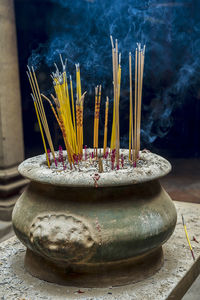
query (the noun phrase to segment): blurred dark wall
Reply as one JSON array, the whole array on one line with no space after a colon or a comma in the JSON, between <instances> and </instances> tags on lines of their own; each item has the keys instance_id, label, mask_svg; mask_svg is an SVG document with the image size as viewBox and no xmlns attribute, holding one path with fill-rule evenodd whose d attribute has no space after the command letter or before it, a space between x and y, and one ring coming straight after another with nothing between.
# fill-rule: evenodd
<instances>
[{"instance_id":1,"label":"blurred dark wall","mask_svg":"<svg viewBox=\"0 0 200 300\"><path fill-rule=\"evenodd\" d=\"M93 106L94 99L93 91L96 84L103 83L104 97L108 94L112 98L112 74L109 70L111 66L111 53L109 37L110 34L119 39L122 53L122 71L125 77L122 81L121 100L121 142L123 147L128 147L128 131L129 103L127 53L135 48L135 42L139 40L147 44L143 97L142 132L142 147L150 149L168 157L200 157L200 101L199 62L200 44L198 34L200 26L200 21L198 15L200 3L196 1L126 1L117 0L112 2L107 0L101 2L103 6L99 9L97 1L27 0L15 0L15 6L22 101L25 151L27 157L43 152L42 143L30 94L30 88L26 76L26 66L28 62L36 65L38 78L42 92L49 94L52 90L49 74L53 70L53 60L58 63L58 53L60 52L70 58L69 63L70 72L73 72L73 64L80 61L82 70L83 88L88 91L85 114L85 144L92 146ZM53 116L48 106L45 105L56 149L62 143L62 139ZM104 99L100 123L100 142L103 138ZM111 110L109 117L111 126L112 115ZM116 23L113 14L118 16ZM187 41L188 36L192 37ZM126 36L125 32L129 32Z\"/></svg>"}]
</instances>

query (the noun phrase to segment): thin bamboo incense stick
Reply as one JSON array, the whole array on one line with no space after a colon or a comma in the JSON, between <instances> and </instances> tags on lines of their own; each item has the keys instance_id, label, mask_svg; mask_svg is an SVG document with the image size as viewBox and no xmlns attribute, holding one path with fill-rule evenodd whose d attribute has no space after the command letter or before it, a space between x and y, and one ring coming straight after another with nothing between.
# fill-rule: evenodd
<instances>
[{"instance_id":1,"label":"thin bamboo incense stick","mask_svg":"<svg viewBox=\"0 0 200 300\"><path fill-rule=\"evenodd\" d=\"M118 70L118 83L117 81L118 87L118 93L117 97L118 105L118 145L119 149L118 154L118 169L119 167L119 163L120 155L119 150L120 152L120 122L119 109L120 95L121 79L121 53L119 53L119 57Z\"/></svg>"},{"instance_id":2,"label":"thin bamboo incense stick","mask_svg":"<svg viewBox=\"0 0 200 300\"><path fill-rule=\"evenodd\" d=\"M132 59L131 52L129 52L129 73L130 89L130 103L129 108L130 112L129 117L129 160L130 160L134 159L132 157L132 149L133 151L132 144L132 138L133 122L133 115L132 98Z\"/></svg>"},{"instance_id":3,"label":"thin bamboo incense stick","mask_svg":"<svg viewBox=\"0 0 200 300\"><path fill-rule=\"evenodd\" d=\"M104 147L103 145L104 151L104 155L105 155L107 147L107 139L108 123L108 117L109 103L109 99L107 96L106 100L105 111L105 118L104 133Z\"/></svg>"},{"instance_id":4,"label":"thin bamboo incense stick","mask_svg":"<svg viewBox=\"0 0 200 300\"><path fill-rule=\"evenodd\" d=\"M115 45L115 50L116 48L115 55L115 73L116 71L115 78L116 82L115 83L116 95L115 93L116 110L116 156L117 168L119 168L119 147L120 149L119 140L119 105L118 82L118 72L119 68L118 63L118 42L116 38Z\"/></svg>"},{"instance_id":5,"label":"thin bamboo incense stick","mask_svg":"<svg viewBox=\"0 0 200 300\"><path fill-rule=\"evenodd\" d=\"M115 121L115 91L116 93L115 88L115 50L112 36L110 36L112 49L112 58L113 74L113 92L114 90L113 99L113 118L112 127L111 140L110 147L113 151L116 147L116 143L115 145L116 140L116 136Z\"/></svg>"},{"instance_id":6,"label":"thin bamboo incense stick","mask_svg":"<svg viewBox=\"0 0 200 300\"><path fill-rule=\"evenodd\" d=\"M44 148L46 155L47 164L50 169L50 163L47 151L46 144L43 131L40 119L37 108L35 101L35 99L32 93L31 96L32 96L35 109L38 122L39 126L42 139Z\"/></svg>"},{"instance_id":7,"label":"thin bamboo incense stick","mask_svg":"<svg viewBox=\"0 0 200 300\"><path fill-rule=\"evenodd\" d=\"M134 114L134 164L136 163L137 155L137 112L138 96L137 98L138 94L138 83L137 78L138 74L137 69L138 71L137 62L137 49L136 47L135 54L135 97Z\"/></svg>"},{"instance_id":8,"label":"thin bamboo incense stick","mask_svg":"<svg viewBox=\"0 0 200 300\"><path fill-rule=\"evenodd\" d=\"M138 47L138 97L137 114L137 143L136 158L137 160L139 153L139 127L140 129L139 122L139 117L141 108L140 105L141 101L140 97L141 93L141 46L139 42Z\"/></svg>"},{"instance_id":9,"label":"thin bamboo incense stick","mask_svg":"<svg viewBox=\"0 0 200 300\"><path fill-rule=\"evenodd\" d=\"M97 124L98 108L98 94L99 86L95 87L95 104L94 119L94 139L93 144L94 152L97 147Z\"/></svg>"},{"instance_id":10,"label":"thin bamboo incense stick","mask_svg":"<svg viewBox=\"0 0 200 300\"><path fill-rule=\"evenodd\" d=\"M191 253L194 261L195 261L195 257L193 251L190 241L187 230L183 215L182 216L182 221L184 228L187 240L188 244L190 248Z\"/></svg>"},{"instance_id":11,"label":"thin bamboo incense stick","mask_svg":"<svg viewBox=\"0 0 200 300\"><path fill-rule=\"evenodd\" d=\"M43 126L48 142L49 142L49 137L46 124L44 118L44 116L41 111L40 106L38 103L39 103L39 98L35 85L31 72L29 67L28 66L29 72L29 73L27 72L28 77L33 93L33 95L35 100L35 104L37 109L38 115L39 115L42 122ZM49 145L50 147L50 142Z\"/></svg>"},{"instance_id":12,"label":"thin bamboo incense stick","mask_svg":"<svg viewBox=\"0 0 200 300\"><path fill-rule=\"evenodd\" d=\"M143 50L142 49L140 54L141 58L141 72L140 87L140 101L139 106L140 104L139 119L139 123L138 136L139 134L138 141L138 148L140 151L140 140L141 124L141 110L142 94L143 78L144 62L145 44Z\"/></svg>"},{"instance_id":13,"label":"thin bamboo incense stick","mask_svg":"<svg viewBox=\"0 0 200 300\"><path fill-rule=\"evenodd\" d=\"M142 50L141 45L142 44L138 43L137 46L135 53L135 107L134 114L135 118L134 123L134 164L136 167L136 162L139 157L140 145L141 124L141 109L142 97L143 77L144 64L145 44Z\"/></svg>"},{"instance_id":14,"label":"thin bamboo incense stick","mask_svg":"<svg viewBox=\"0 0 200 300\"><path fill-rule=\"evenodd\" d=\"M73 121L74 131L75 129L75 117L74 102L73 91L73 87L72 78L70 74L70 82L71 96L72 107Z\"/></svg>"},{"instance_id":15,"label":"thin bamboo incense stick","mask_svg":"<svg viewBox=\"0 0 200 300\"><path fill-rule=\"evenodd\" d=\"M49 146L53 155L55 161L55 154L53 145L49 129L45 113L43 105L41 98L41 96L37 80L33 66L32 68L32 72L31 72L29 67L29 74L32 81L32 85L33 85L37 101L38 105L37 109L38 108L39 108L38 110L41 115L46 135L48 140Z\"/></svg>"},{"instance_id":16,"label":"thin bamboo incense stick","mask_svg":"<svg viewBox=\"0 0 200 300\"><path fill-rule=\"evenodd\" d=\"M80 100L80 127L81 135L80 137L81 141L80 139L81 145L81 154L82 156L83 146L83 116L84 100L85 96L87 92L85 91L81 97Z\"/></svg>"},{"instance_id":17,"label":"thin bamboo incense stick","mask_svg":"<svg viewBox=\"0 0 200 300\"><path fill-rule=\"evenodd\" d=\"M113 124L113 151L114 149L116 150L116 121L117 116L116 115L117 108L116 99L116 91L117 93L116 86L116 79L117 81L116 74L116 50L114 47L113 67L113 69L114 75L113 73L114 81L113 83L114 87L113 85L114 93L114 98L113 102L114 104L113 111L114 109Z\"/></svg>"},{"instance_id":18,"label":"thin bamboo incense stick","mask_svg":"<svg viewBox=\"0 0 200 300\"><path fill-rule=\"evenodd\" d=\"M71 97L71 101L72 117L72 124L74 132L74 141L73 145L76 153L77 150L77 143L76 128L75 115L74 100L73 91L73 87L72 78L70 74L70 83Z\"/></svg>"},{"instance_id":19,"label":"thin bamboo incense stick","mask_svg":"<svg viewBox=\"0 0 200 300\"><path fill-rule=\"evenodd\" d=\"M80 155L80 106L78 100L76 100L76 121L77 137L77 143L78 151L78 155Z\"/></svg>"},{"instance_id":20,"label":"thin bamboo incense stick","mask_svg":"<svg viewBox=\"0 0 200 300\"><path fill-rule=\"evenodd\" d=\"M99 127L99 122L100 110L101 94L101 88L102 88L100 84L99 89L98 99L97 106L97 119L96 123L97 121L96 134L96 147L98 150L98 143Z\"/></svg>"},{"instance_id":21,"label":"thin bamboo incense stick","mask_svg":"<svg viewBox=\"0 0 200 300\"><path fill-rule=\"evenodd\" d=\"M138 56L138 70L139 68L138 75L139 88L138 95L139 93L138 100L138 118L137 131L138 129L137 136L137 158L139 157L140 145L140 127L141 117L140 119L141 113L141 70L142 72L141 67L142 63L141 52L140 44L139 43Z\"/></svg>"}]
</instances>

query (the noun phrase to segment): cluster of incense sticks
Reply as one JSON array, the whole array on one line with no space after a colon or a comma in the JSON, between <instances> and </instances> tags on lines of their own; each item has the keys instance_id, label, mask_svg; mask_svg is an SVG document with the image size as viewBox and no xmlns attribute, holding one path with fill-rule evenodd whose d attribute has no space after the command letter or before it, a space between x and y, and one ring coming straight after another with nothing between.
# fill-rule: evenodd
<instances>
[{"instance_id":1,"label":"cluster of incense sticks","mask_svg":"<svg viewBox=\"0 0 200 300\"><path fill-rule=\"evenodd\" d=\"M53 155L54 161L55 159L55 164L57 164L56 160L55 153L51 136L44 108L40 92L39 87L35 73L34 68L31 69L28 67L27 75L32 89L32 93L31 95L33 100L36 113L40 130L44 147L45 150L48 167L50 167L50 162L45 140L43 129L44 129L49 146Z\"/></svg>"},{"instance_id":2,"label":"cluster of incense sticks","mask_svg":"<svg viewBox=\"0 0 200 300\"><path fill-rule=\"evenodd\" d=\"M90 160L98 160L99 170L103 171L102 159L110 158L111 166L112 169L124 168L124 159L123 154L120 154L120 117L119 113L121 78L121 54L118 50L118 40L114 42L111 35L112 57L113 89L113 113L110 146L110 150L108 147L108 122L109 100L106 96L105 107L105 116L103 146L103 155L101 158L101 150L98 151L99 147L99 123L102 89L101 85L96 86L95 91L94 128L93 145L94 151L87 156L87 148L84 144L83 130L84 110L84 101L86 92L82 93L81 84L80 65L76 63L76 85L75 83L76 92L74 97L74 89L71 74L68 78L66 68L66 59L64 63L61 54L60 57L62 67L61 72L55 63L56 71L52 73L53 84L55 95L51 94L51 100L45 95L40 93L40 91L34 68L28 67L27 75L32 89L32 96L40 130L44 147L48 168L51 164L50 152L52 153L55 166L57 166L56 156L44 108L42 99L49 103L53 113L62 133L65 146L67 153L67 159L71 169L81 161L89 159ZM145 49L145 45L142 49L141 44L137 44L135 52L135 87L134 104L133 106L132 67L132 56L129 52L130 99L129 138L129 155L128 160L134 167L139 157L140 143L141 113L142 93L144 63ZM62 149L59 147L59 161L61 161L65 170L66 166L64 161ZM85 155L83 155L83 148L85 148ZM46 140L50 149L47 149Z\"/></svg>"},{"instance_id":3,"label":"cluster of incense sticks","mask_svg":"<svg viewBox=\"0 0 200 300\"><path fill-rule=\"evenodd\" d=\"M142 48L140 43L138 43L135 52L135 92L134 115L134 120L133 119L133 108L132 81L132 56L130 52L129 55L129 73L130 79L129 77L130 85L130 107L129 128L129 160L133 162L134 166L136 165L136 162L139 157L140 143L141 118L141 109L142 97L143 75L144 66L145 50L145 44L143 48ZM133 122L134 122L134 126L133 127Z\"/></svg>"}]
</instances>

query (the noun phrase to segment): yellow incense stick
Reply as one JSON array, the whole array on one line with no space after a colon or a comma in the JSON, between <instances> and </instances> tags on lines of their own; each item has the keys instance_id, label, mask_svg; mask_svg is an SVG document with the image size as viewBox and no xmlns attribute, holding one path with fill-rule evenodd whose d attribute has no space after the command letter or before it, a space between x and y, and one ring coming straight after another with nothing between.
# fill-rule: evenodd
<instances>
[{"instance_id":1,"label":"yellow incense stick","mask_svg":"<svg viewBox=\"0 0 200 300\"><path fill-rule=\"evenodd\" d=\"M195 258L191 244L189 238L186 226L183 215L182 216L182 221L184 228L187 240L189 246L193 259L194 261L195 259Z\"/></svg>"},{"instance_id":2,"label":"yellow incense stick","mask_svg":"<svg viewBox=\"0 0 200 300\"><path fill-rule=\"evenodd\" d=\"M112 36L110 36L111 40L112 50L112 58L113 74L113 89L114 93L113 94L113 120L112 124L111 141L110 146L111 150L115 149L116 147L116 132L115 121L116 115L115 117L116 111L115 104L116 106L115 99L115 92L116 94L115 83L116 79L115 78L115 50L113 41Z\"/></svg>"},{"instance_id":3,"label":"yellow incense stick","mask_svg":"<svg viewBox=\"0 0 200 300\"><path fill-rule=\"evenodd\" d=\"M129 54L129 73L130 89L130 103L129 108L130 112L129 117L129 160L132 160L132 130L133 120L133 116L132 99L132 66L131 61L132 57L131 56L131 51Z\"/></svg>"},{"instance_id":4,"label":"yellow incense stick","mask_svg":"<svg viewBox=\"0 0 200 300\"><path fill-rule=\"evenodd\" d=\"M72 107L73 121L74 131L75 129L75 117L74 102L73 91L73 87L72 78L70 74L70 82L71 96Z\"/></svg>"},{"instance_id":5,"label":"yellow incense stick","mask_svg":"<svg viewBox=\"0 0 200 300\"><path fill-rule=\"evenodd\" d=\"M54 158L55 160L55 154L53 145L50 134L46 117L44 110L44 107L42 110L43 105L40 103L42 102L38 85L34 70L33 71L33 76L29 66L28 68L29 72L27 72L28 77L31 87L35 101L35 102L37 108L38 114L40 117L49 145L50 148Z\"/></svg>"},{"instance_id":6,"label":"yellow incense stick","mask_svg":"<svg viewBox=\"0 0 200 300\"><path fill-rule=\"evenodd\" d=\"M95 87L95 103L94 118L94 130L93 143L93 147L94 149L97 148L97 132L96 134L97 126L97 115L98 111L97 113L98 98L98 91L99 87L97 87L99 86Z\"/></svg>"},{"instance_id":7,"label":"yellow incense stick","mask_svg":"<svg viewBox=\"0 0 200 300\"><path fill-rule=\"evenodd\" d=\"M53 145L49 129L45 113L43 105L41 98L40 92L37 80L34 70L32 66L32 73L29 68L30 81L32 82L31 88L32 86L33 92L33 93L35 96L37 108L42 121L43 125L46 135L49 145L50 148L54 158L55 160L55 154Z\"/></svg>"},{"instance_id":8,"label":"yellow incense stick","mask_svg":"<svg viewBox=\"0 0 200 300\"><path fill-rule=\"evenodd\" d=\"M97 104L97 111L96 126L96 147L98 150L98 143L99 127L99 118L100 110L101 94L101 84L99 87L99 92Z\"/></svg>"},{"instance_id":9,"label":"yellow incense stick","mask_svg":"<svg viewBox=\"0 0 200 300\"><path fill-rule=\"evenodd\" d=\"M138 83L137 78L138 74L137 69L137 49L136 47L135 54L135 97L134 114L134 162L136 162L137 156L137 113L138 97Z\"/></svg>"},{"instance_id":10,"label":"yellow incense stick","mask_svg":"<svg viewBox=\"0 0 200 300\"><path fill-rule=\"evenodd\" d=\"M43 131L41 123L38 112L34 97L31 93L31 97L32 96L35 109L38 122L40 130L40 131L42 138L44 148L46 156L47 164L50 169L50 164L47 151L46 144Z\"/></svg>"},{"instance_id":11,"label":"yellow incense stick","mask_svg":"<svg viewBox=\"0 0 200 300\"><path fill-rule=\"evenodd\" d=\"M109 99L107 96L106 101L105 115L105 119L104 132L104 147L103 145L104 150L104 154L105 156L107 145L107 139L108 123L108 117L109 103Z\"/></svg>"}]
</instances>

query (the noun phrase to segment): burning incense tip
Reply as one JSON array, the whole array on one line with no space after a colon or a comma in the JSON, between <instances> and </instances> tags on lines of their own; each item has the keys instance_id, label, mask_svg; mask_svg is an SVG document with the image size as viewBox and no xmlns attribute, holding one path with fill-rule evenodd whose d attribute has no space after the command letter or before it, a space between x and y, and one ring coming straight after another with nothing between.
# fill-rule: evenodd
<instances>
[{"instance_id":1,"label":"burning incense tip","mask_svg":"<svg viewBox=\"0 0 200 300\"><path fill-rule=\"evenodd\" d=\"M185 224L183 214L182 215L182 222L184 226Z\"/></svg>"},{"instance_id":2,"label":"burning incense tip","mask_svg":"<svg viewBox=\"0 0 200 300\"><path fill-rule=\"evenodd\" d=\"M112 35L110 35L111 44L112 48L114 48L114 44Z\"/></svg>"},{"instance_id":3,"label":"burning incense tip","mask_svg":"<svg viewBox=\"0 0 200 300\"><path fill-rule=\"evenodd\" d=\"M54 65L56 69L56 71L58 74L59 76L59 71L58 67L56 63L54 63Z\"/></svg>"},{"instance_id":4,"label":"burning incense tip","mask_svg":"<svg viewBox=\"0 0 200 300\"><path fill-rule=\"evenodd\" d=\"M121 51L119 54L119 64L121 64Z\"/></svg>"},{"instance_id":5,"label":"burning incense tip","mask_svg":"<svg viewBox=\"0 0 200 300\"><path fill-rule=\"evenodd\" d=\"M64 72L65 70L65 66L63 62L62 56L63 55L59 54L62 66L63 70Z\"/></svg>"},{"instance_id":6,"label":"burning incense tip","mask_svg":"<svg viewBox=\"0 0 200 300\"><path fill-rule=\"evenodd\" d=\"M35 102L35 99L32 93L31 92L31 96L34 102Z\"/></svg>"},{"instance_id":7,"label":"burning incense tip","mask_svg":"<svg viewBox=\"0 0 200 300\"><path fill-rule=\"evenodd\" d=\"M144 44L143 49L143 55L145 55L146 44L145 46Z\"/></svg>"},{"instance_id":8,"label":"burning incense tip","mask_svg":"<svg viewBox=\"0 0 200 300\"><path fill-rule=\"evenodd\" d=\"M28 71L31 72L31 69L29 65L27 65Z\"/></svg>"}]
</instances>

